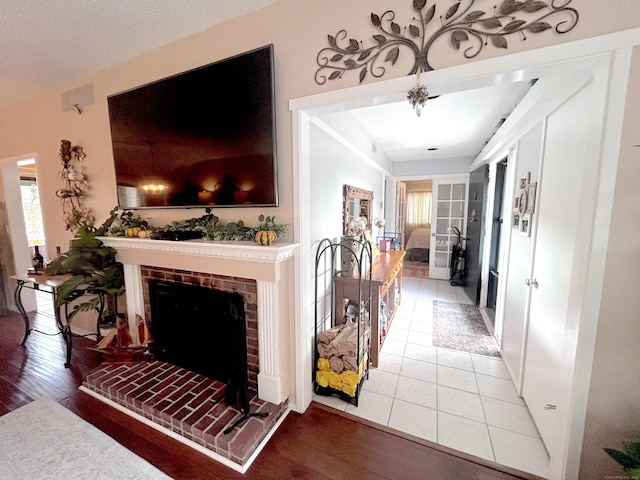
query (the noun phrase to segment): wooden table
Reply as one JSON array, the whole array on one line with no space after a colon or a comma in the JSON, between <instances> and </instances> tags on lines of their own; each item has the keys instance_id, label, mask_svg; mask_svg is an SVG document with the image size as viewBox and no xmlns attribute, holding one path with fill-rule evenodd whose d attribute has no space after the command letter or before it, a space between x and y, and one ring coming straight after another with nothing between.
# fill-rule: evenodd
<instances>
[{"instance_id":1,"label":"wooden table","mask_svg":"<svg viewBox=\"0 0 640 480\"><path fill-rule=\"evenodd\" d=\"M371 336L371 349L370 356L372 366L377 367L379 362L379 352L384 342L397 308L400 304L401 298L403 260L407 252L400 250L396 251L381 252L379 257L374 259L371 275L371 286L372 296L370 304ZM369 294L368 273L362 278L363 284L361 290L356 277L336 276L335 283L335 317L338 322L344 317L345 305L345 300L358 300L359 291Z\"/></svg>"},{"instance_id":2,"label":"wooden table","mask_svg":"<svg viewBox=\"0 0 640 480\"><path fill-rule=\"evenodd\" d=\"M21 293L24 288L50 293L53 297L54 314L56 325L66 344L66 357L65 368L70 366L72 342L72 336L67 308L68 304L64 303L64 315L60 315L62 306L58 303L58 289L71 275L52 276L41 274L43 275L12 275L11 278L17 281L17 286L14 294L15 302L23 318L25 326L25 333L21 345L24 345L28 337L32 331L40 333L44 333L30 327L29 319L22 302Z\"/></svg>"}]
</instances>

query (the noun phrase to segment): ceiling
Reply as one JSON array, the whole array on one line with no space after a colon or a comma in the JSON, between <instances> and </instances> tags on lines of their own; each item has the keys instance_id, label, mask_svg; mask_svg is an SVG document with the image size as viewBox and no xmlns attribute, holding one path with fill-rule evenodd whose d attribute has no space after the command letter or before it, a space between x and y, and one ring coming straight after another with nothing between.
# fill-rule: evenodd
<instances>
[{"instance_id":1,"label":"ceiling","mask_svg":"<svg viewBox=\"0 0 640 480\"><path fill-rule=\"evenodd\" d=\"M172 0L121 0L99 1L74 0L38 1L32 0L1 0L0 8L0 109L26 101L42 93L78 79L86 78L97 72L146 52L203 30L215 24L265 6L277 0L206 0L194 1ZM529 88L527 81L440 96L428 101L419 118L406 101L350 111L368 132L377 148L382 150L394 161L402 161L462 157L475 157L494 132L499 121L510 113Z\"/></svg>"},{"instance_id":2,"label":"ceiling","mask_svg":"<svg viewBox=\"0 0 640 480\"><path fill-rule=\"evenodd\" d=\"M429 99L418 116L407 100L399 102L356 109L350 112L369 134L376 147L384 151L393 162L470 157L476 157L497 129L529 90L530 85L529 81L524 81L452 93Z\"/></svg>"},{"instance_id":3,"label":"ceiling","mask_svg":"<svg viewBox=\"0 0 640 480\"><path fill-rule=\"evenodd\" d=\"M74 80L88 77L97 72L146 52L206 29L216 24L270 4L276 0L110 0L106 1L88 0L0 0L0 109L26 101L46 91Z\"/></svg>"}]
</instances>

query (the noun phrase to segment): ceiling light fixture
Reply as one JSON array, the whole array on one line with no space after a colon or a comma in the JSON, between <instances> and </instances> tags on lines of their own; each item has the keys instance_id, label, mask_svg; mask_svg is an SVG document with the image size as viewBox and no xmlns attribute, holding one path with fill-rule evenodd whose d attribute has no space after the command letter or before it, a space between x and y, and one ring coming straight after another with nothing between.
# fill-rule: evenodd
<instances>
[{"instance_id":1,"label":"ceiling light fixture","mask_svg":"<svg viewBox=\"0 0 640 480\"><path fill-rule=\"evenodd\" d=\"M420 85L420 74L418 74L417 79L417 83L416 87L410 89L407 93L407 99L414 109L419 118L421 114L421 108L424 107L429 97L426 85Z\"/></svg>"}]
</instances>

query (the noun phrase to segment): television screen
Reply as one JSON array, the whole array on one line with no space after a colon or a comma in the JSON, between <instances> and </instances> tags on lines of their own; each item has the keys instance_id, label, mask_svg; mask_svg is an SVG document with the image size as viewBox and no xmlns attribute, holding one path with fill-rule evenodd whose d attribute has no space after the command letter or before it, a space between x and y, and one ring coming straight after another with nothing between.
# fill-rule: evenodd
<instances>
[{"instance_id":1,"label":"television screen","mask_svg":"<svg viewBox=\"0 0 640 480\"><path fill-rule=\"evenodd\" d=\"M108 104L119 204L122 209L153 207L191 207L214 206L229 207L252 206L278 206L275 138L273 46L269 45L246 53L164 79L109 97Z\"/></svg>"}]
</instances>

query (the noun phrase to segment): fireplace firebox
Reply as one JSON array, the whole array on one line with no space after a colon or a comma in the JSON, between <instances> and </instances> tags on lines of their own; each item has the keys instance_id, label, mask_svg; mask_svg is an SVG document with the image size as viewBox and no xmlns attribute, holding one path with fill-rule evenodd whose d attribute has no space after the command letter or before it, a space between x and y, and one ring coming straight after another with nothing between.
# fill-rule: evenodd
<instances>
[{"instance_id":1,"label":"fireplace firebox","mask_svg":"<svg viewBox=\"0 0 640 480\"><path fill-rule=\"evenodd\" d=\"M225 399L227 403L247 412L249 399L247 378L248 374L246 339L246 323L243 298L237 293L222 292L214 289L190 284L169 282L160 280L151 280L149 284L149 289L151 312L151 328L153 340L151 351L156 358L222 382L226 383Z\"/></svg>"}]
</instances>

